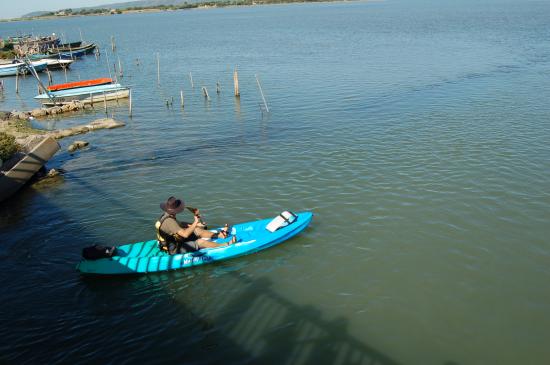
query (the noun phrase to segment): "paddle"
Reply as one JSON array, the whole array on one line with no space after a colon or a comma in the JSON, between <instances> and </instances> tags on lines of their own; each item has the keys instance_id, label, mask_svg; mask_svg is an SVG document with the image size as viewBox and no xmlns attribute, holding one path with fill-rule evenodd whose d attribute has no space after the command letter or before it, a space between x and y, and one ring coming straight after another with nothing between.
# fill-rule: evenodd
<instances>
[{"instance_id":1,"label":"paddle","mask_svg":"<svg viewBox=\"0 0 550 365\"><path fill-rule=\"evenodd\" d=\"M199 212L199 209L194 207L186 206L187 211L188 210L194 215L198 217L200 222L203 226L204 229L207 229L207 225L205 221L202 218L202 217ZM227 236L229 233L229 227L226 223L224 227L222 230L225 230Z\"/></svg>"},{"instance_id":2,"label":"paddle","mask_svg":"<svg viewBox=\"0 0 550 365\"><path fill-rule=\"evenodd\" d=\"M206 228L206 222L201 218L203 217L199 214L199 210L200 209L188 206L186 208L194 215L198 217L199 218L199 222Z\"/></svg>"}]
</instances>

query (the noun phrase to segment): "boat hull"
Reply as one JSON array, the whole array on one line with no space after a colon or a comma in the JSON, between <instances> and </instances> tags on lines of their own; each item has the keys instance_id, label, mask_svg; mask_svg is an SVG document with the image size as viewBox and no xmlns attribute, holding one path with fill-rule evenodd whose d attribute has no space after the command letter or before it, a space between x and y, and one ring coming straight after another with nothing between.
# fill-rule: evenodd
<instances>
[{"instance_id":1,"label":"boat hull","mask_svg":"<svg viewBox=\"0 0 550 365\"><path fill-rule=\"evenodd\" d=\"M46 69L51 70L56 70L63 69L71 67L69 66L75 61L71 60L64 60L50 59L46 59L47 65Z\"/></svg>"},{"instance_id":2,"label":"boat hull","mask_svg":"<svg viewBox=\"0 0 550 365\"><path fill-rule=\"evenodd\" d=\"M158 241L154 240L124 245L117 247L117 256L96 260L82 260L77 266L77 270L84 274L105 275L140 274L169 271L187 268L230 259L264 250L280 243L296 235L305 229L311 221L313 216L311 212L297 213L297 218L295 222L274 232L267 231L265 227L272 220L269 219L238 224L233 227L231 233L239 239L238 243L225 247L200 250L192 253L169 255L160 250L158 246Z\"/></svg>"},{"instance_id":3,"label":"boat hull","mask_svg":"<svg viewBox=\"0 0 550 365\"><path fill-rule=\"evenodd\" d=\"M129 97L129 88L124 87L119 84L113 84L109 85L102 85L70 89L55 91L51 91L46 94L40 94L34 98L44 105L53 105L67 103L77 100L86 103L94 103L127 98Z\"/></svg>"},{"instance_id":4,"label":"boat hull","mask_svg":"<svg viewBox=\"0 0 550 365\"><path fill-rule=\"evenodd\" d=\"M12 195L24 185L56 152L61 148L55 139L48 137L41 141L14 166L9 170L3 174L0 174L0 202L6 199Z\"/></svg>"},{"instance_id":5,"label":"boat hull","mask_svg":"<svg viewBox=\"0 0 550 365\"><path fill-rule=\"evenodd\" d=\"M23 63L16 63L14 64L0 65L0 77L5 76L14 76L18 74L20 75L25 74L29 72L27 66ZM32 64L36 71L40 72L45 70L47 66L47 62L43 61L33 61Z\"/></svg>"}]
</instances>

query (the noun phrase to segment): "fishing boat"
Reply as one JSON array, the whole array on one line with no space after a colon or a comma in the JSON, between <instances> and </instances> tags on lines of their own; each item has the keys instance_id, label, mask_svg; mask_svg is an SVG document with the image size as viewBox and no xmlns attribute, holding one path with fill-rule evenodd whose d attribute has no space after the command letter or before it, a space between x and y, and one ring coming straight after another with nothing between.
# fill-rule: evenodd
<instances>
[{"instance_id":1,"label":"fishing boat","mask_svg":"<svg viewBox=\"0 0 550 365\"><path fill-rule=\"evenodd\" d=\"M310 211L294 214L296 218L293 222L274 231L267 229L273 219L268 219L242 223L232 226L231 235L237 237L237 242L231 245L217 248L207 248L194 252L170 255L159 248L158 241L154 240L123 245L116 247L115 254L111 257L94 260L88 260L84 259L78 263L77 270L84 274L106 275L139 274L167 271L192 267L230 259L258 252L274 246L291 238L304 230L312 220L313 215ZM220 239L219 243L225 241Z\"/></svg>"},{"instance_id":2,"label":"fishing boat","mask_svg":"<svg viewBox=\"0 0 550 365\"><path fill-rule=\"evenodd\" d=\"M100 78L96 79L91 79L65 83L52 85L46 88L50 91L55 91L71 89L101 85L110 84L114 81L110 78Z\"/></svg>"},{"instance_id":3,"label":"fishing boat","mask_svg":"<svg viewBox=\"0 0 550 365\"><path fill-rule=\"evenodd\" d=\"M44 61L48 62L46 68L49 70L55 70L69 68L70 66L74 61L75 60L55 59L45 59Z\"/></svg>"},{"instance_id":4,"label":"fishing boat","mask_svg":"<svg viewBox=\"0 0 550 365\"><path fill-rule=\"evenodd\" d=\"M45 93L33 97L44 105L52 105L68 103L77 100L83 103L88 104L96 102L100 102L128 98L130 89L117 83L118 84L110 84L64 89L56 91L48 91Z\"/></svg>"},{"instance_id":5,"label":"fishing boat","mask_svg":"<svg viewBox=\"0 0 550 365\"><path fill-rule=\"evenodd\" d=\"M66 43L60 44L56 47L60 49L65 48L76 48L81 46L83 42L81 41L77 41L75 42Z\"/></svg>"},{"instance_id":6,"label":"fishing boat","mask_svg":"<svg viewBox=\"0 0 550 365\"><path fill-rule=\"evenodd\" d=\"M27 65L19 60L15 60L14 63L2 65L0 65L0 76L14 76L17 74L25 74L29 71ZM45 70L47 66L47 61L33 61L29 63L37 71L35 72L40 72Z\"/></svg>"},{"instance_id":7,"label":"fishing boat","mask_svg":"<svg viewBox=\"0 0 550 365\"><path fill-rule=\"evenodd\" d=\"M59 55L72 55L72 57L81 57L82 55L92 53L96 47L96 43L90 43L92 44L87 44L83 46L75 47L59 47L51 48L46 52L49 54L58 56Z\"/></svg>"},{"instance_id":8,"label":"fishing boat","mask_svg":"<svg viewBox=\"0 0 550 365\"><path fill-rule=\"evenodd\" d=\"M73 59L80 58L86 54L87 53L83 50L79 50L81 51L68 51L53 53L49 53L49 57L47 58L66 59Z\"/></svg>"},{"instance_id":9,"label":"fishing boat","mask_svg":"<svg viewBox=\"0 0 550 365\"><path fill-rule=\"evenodd\" d=\"M6 199L12 195L18 190L60 149L60 147L56 140L50 137L48 137L31 147L27 153L22 153L21 156L15 156L13 161L7 161L2 167L7 171L0 171L0 202Z\"/></svg>"},{"instance_id":10,"label":"fishing boat","mask_svg":"<svg viewBox=\"0 0 550 365\"><path fill-rule=\"evenodd\" d=\"M12 64L8 64L0 65L0 77L5 76L13 76L17 74L17 73L22 74L26 71L25 70L26 66L22 64L18 63L10 63Z\"/></svg>"}]
</instances>

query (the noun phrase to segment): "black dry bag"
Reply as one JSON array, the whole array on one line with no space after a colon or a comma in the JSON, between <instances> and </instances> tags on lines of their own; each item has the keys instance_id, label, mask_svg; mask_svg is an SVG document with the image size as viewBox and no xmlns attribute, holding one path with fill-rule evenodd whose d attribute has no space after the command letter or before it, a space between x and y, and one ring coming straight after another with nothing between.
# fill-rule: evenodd
<instances>
[{"instance_id":1,"label":"black dry bag","mask_svg":"<svg viewBox=\"0 0 550 365\"><path fill-rule=\"evenodd\" d=\"M92 245L94 246L85 247L82 252L83 258L87 260L95 260L103 258L110 258L116 254L116 247L110 246Z\"/></svg>"}]
</instances>

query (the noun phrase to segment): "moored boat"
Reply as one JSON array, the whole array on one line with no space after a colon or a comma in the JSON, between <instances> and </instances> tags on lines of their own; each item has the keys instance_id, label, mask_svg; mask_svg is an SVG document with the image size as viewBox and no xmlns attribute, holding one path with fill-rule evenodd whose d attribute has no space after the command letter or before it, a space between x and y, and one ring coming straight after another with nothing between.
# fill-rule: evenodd
<instances>
[{"instance_id":1,"label":"moored boat","mask_svg":"<svg viewBox=\"0 0 550 365\"><path fill-rule=\"evenodd\" d=\"M44 60L48 63L47 64L46 68L49 70L55 70L60 69L69 68L70 66L74 61L75 60L55 59L46 59Z\"/></svg>"},{"instance_id":2,"label":"moored boat","mask_svg":"<svg viewBox=\"0 0 550 365\"><path fill-rule=\"evenodd\" d=\"M24 63L17 60L15 62L10 64L0 65L0 76L14 76L17 74L26 74L28 71L28 66ZM47 66L47 61L32 61L30 63L34 69L38 72L45 70Z\"/></svg>"},{"instance_id":3,"label":"moored boat","mask_svg":"<svg viewBox=\"0 0 550 365\"><path fill-rule=\"evenodd\" d=\"M114 81L110 78L99 78L97 79L84 80L78 81L65 83L52 85L47 87L48 91L54 91L70 89L101 85L110 84Z\"/></svg>"},{"instance_id":4,"label":"moored boat","mask_svg":"<svg viewBox=\"0 0 550 365\"><path fill-rule=\"evenodd\" d=\"M86 104L128 98L129 96L129 88L118 84L105 84L107 85L102 85L74 88L55 91L50 91L33 97L44 105L51 105L68 103L75 100L78 100Z\"/></svg>"},{"instance_id":5,"label":"moored boat","mask_svg":"<svg viewBox=\"0 0 550 365\"><path fill-rule=\"evenodd\" d=\"M140 274L167 271L192 267L230 259L254 253L271 247L285 241L301 232L309 225L314 215L310 212L295 213L296 220L288 225L271 232L266 228L273 219L268 219L242 223L234 225L231 230L231 235L237 237L238 241L234 244L217 248L209 248L190 253L169 255L159 248L158 241L154 240L123 245L117 247L114 256L95 260L82 260L77 266L77 270L84 274L106 275L129 274Z\"/></svg>"},{"instance_id":6,"label":"moored boat","mask_svg":"<svg viewBox=\"0 0 550 365\"><path fill-rule=\"evenodd\" d=\"M85 54L92 53L96 47L96 43L90 43L92 44L87 44L82 46L76 47L56 47L50 49L46 52L52 55L66 54L70 54L73 58L76 57L80 57Z\"/></svg>"}]
</instances>

